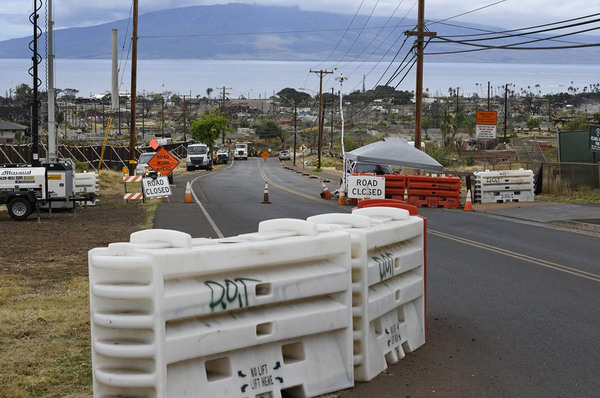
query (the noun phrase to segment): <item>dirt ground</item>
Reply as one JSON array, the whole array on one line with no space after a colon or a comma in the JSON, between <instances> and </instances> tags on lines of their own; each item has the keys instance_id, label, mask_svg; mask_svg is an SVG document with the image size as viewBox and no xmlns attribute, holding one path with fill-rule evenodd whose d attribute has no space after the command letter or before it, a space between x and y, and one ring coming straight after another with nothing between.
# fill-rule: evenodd
<instances>
[{"instance_id":1,"label":"dirt ground","mask_svg":"<svg viewBox=\"0 0 600 398\"><path fill-rule=\"evenodd\" d=\"M105 246L113 242L128 241L130 233L142 229L148 209L138 203L125 204L122 199L122 191L102 194L99 205L78 209L75 214L71 211L42 212L39 223L34 213L26 221L16 222L10 218L4 205L0 207L0 387L0 397L57 397L86 395L91 393L91 374L88 271L87 252L92 248Z\"/></svg>"}]
</instances>

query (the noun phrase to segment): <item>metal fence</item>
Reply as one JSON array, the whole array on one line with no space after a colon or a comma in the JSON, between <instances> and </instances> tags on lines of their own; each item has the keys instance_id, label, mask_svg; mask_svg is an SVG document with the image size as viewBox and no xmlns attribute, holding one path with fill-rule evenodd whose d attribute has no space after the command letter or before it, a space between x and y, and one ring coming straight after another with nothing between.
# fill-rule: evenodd
<instances>
[{"instance_id":1,"label":"metal fence","mask_svg":"<svg viewBox=\"0 0 600 398\"><path fill-rule=\"evenodd\" d=\"M57 152L59 158L69 158L75 161L87 164L89 169L98 170L102 149L102 145L59 145ZM109 145L105 147L102 164L102 169L120 170L124 167L128 167L129 163L129 147L119 145L115 146ZM2 144L0 147L0 164L19 164L31 162L31 145L12 145ZM187 144L170 144L162 146L178 158L184 158L187 153ZM47 155L47 147L44 145L40 145L39 158L43 160ZM135 158L136 160L142 152L153 151L149 147L147 148L135 148Z\"/></svg>"},{"instance_id":2,"label":"metal fence","mask_svg":"<svg viewBox=\"0 0 600 398\"><path fill-rule=\"evenodd\" d=\"M493 170L515 170L521 168L532 170L536 174L542 166L542 193L554 193L558 190L578 190L583 187L589 187L593 189L600 188L600 164L586 163L562 162L499 162L491 165Z\"/></svg>"}]
</instances>

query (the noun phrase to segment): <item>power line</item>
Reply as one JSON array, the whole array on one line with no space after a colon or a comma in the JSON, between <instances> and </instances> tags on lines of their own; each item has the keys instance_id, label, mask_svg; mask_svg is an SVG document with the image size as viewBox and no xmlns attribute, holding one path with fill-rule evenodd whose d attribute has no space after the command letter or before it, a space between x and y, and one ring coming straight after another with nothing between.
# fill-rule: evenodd
<instances>
[{"instance_id":1,"label":"power line","mask_svg":"<svg viewBox=\"0 0 600 398\"><path fill-rule=\"evenodd\" d=\"M355 45L357 42L359 38L365 29L366 26L370 20L380 0L376 0L376 2L363 26L350 47L348 49L342 57L337 63L341 63L346 56Z\"/></svg>"},{"instance_id":2,"label":"power line","mask_svg":"<svg viewBox=\"0 0 600 398\"><path fill-rule=\"evenodd\" d=\"M534 34L566 29L598 22L600 21L600 18L593 20L571 24L563 26L541 29L531 32L523 32L511 34L500 36L487 37L481 38L476 38L468 40L454 40L447 38L450 36L444 36L438 38L444 41L449 41L457 43L469 43L481 41L493 40L497 40L509 38L514 37L526 36ZM549 38L538 38L535 40L546 40ZM574 33L581 33L586 31L580 31Z\"/></svg>"},{"instance_id":3,"label":"power line","mask_svg":"<svg viewBox=\"0 0 600 398\"><path fill-rule=\"evenodd\" d=\"M475 9L459 14L441 20L435 21L433 21L429 24L431 25L443 22L463 16L475 12L494 6L501 3L505 2L507 0L501 0Z\"/></svg>"},{"instance_id":4,"label":"power line","mask_svg":"<svg viewBox=\"0 0 600 398\"><path fill-rule=\"evenodd\" d=\"M508 30L498 31L493 31L480 28L462 26L457 24L453 24L441 22L436 22L444 25L477 31L486 32L486 33L475 34L455 35L448 35L444 37L462 37L485 36L491 34L497 34L517 32L544 27L556 25L579 20L587 18L595 17L600 15L600 13L596 13L580 17L549 23L527 27Z\"/></svg>"}]
</instances>

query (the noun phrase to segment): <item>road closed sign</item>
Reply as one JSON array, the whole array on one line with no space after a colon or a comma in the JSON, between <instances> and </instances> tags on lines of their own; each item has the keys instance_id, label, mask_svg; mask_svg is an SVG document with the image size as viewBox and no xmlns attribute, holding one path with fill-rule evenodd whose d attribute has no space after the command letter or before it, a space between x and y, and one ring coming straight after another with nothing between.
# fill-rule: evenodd
<instances>
[{"instance_id":1,"label":"road closed sign","mask_svg":"<svg viewBox=\"0 0 600 398\"><path fill-rule=\"evenodd\" d=\"M169 196L172 194L170 186L168 181L168 177L164 176L159 176L156 178L143 178L142 182L144 197L151 198Z\"/></svg>"},{"instance_id":2,"label":"road closed sign","mask_svg":"<svg viewBox=\"0 0 600 398\"><path fill-rule=\"evenodd\" d=\"M385 199L385 177L361 175L352 175L347 177L348 191L348 198L363 199Z\"/></svg>"}]
</instances>

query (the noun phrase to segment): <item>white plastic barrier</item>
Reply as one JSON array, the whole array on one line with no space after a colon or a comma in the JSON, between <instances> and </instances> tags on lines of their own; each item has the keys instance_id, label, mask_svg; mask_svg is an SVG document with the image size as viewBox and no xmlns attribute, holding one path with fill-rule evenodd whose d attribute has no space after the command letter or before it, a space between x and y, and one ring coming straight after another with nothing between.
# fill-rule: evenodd
<instances>
[{"instance_id":1,"label":"white plastic barrier","mask_svg":"<svg viewBox=\"0 0 600 398\"><path fill-rule=\"evenodd\" d=\"M474 173L476 190L475 202L484 203L523 202L534 201L534 176L532 170L526 170L522 169L516 170L490 171L488 170Z\"/></svg>"},{"instance_id":2,"label":"white plastic barrier","mask_svg":"<svg viewBox=\"0 0 600 398\"><path fill-rule=\"evenodd\" d=\"M85 172L81 173L75 173L73 182L74 186L73 193L88 193L90 192L95 193L99 193L99 175L96 173L90 173ZM88 205L96 205L99 199L92 201L86 201L85 204Z\"/></svg>"},{"instance_id":3,"label":"white plastic barrier","mask_svg":"<svg viewBox=\"0 0 600 398\"><path fill-rule=\"evenodd\" d=\"M257 233L217 240L192 238L185 233L165 230L147 230L132 234L129 243L117 243L89 251L92 349L94 397L124 396L145 397L247 397L315 396L353 386L350 271L350 242L348 233L343 231L319 233L315 224L300 220L280 219L261 223Z\"/></svg>"},{"instance_id":4,"label":"white plastic barrier","mask_svg":"<svg viewBox=\"0 0 600 398\"><path fill-rule=\"evenodd\" d=\"M311 217L307 220L317 223L322 230L341 228L351 233L352 249L352 281L355 379L359 381L369 381L410 352L414 351L425 343L425 281L424 220L417 216L410 216L407 210L387 207L355 209L352 214L328 214Z\"/></svg>"}]
</instances>

